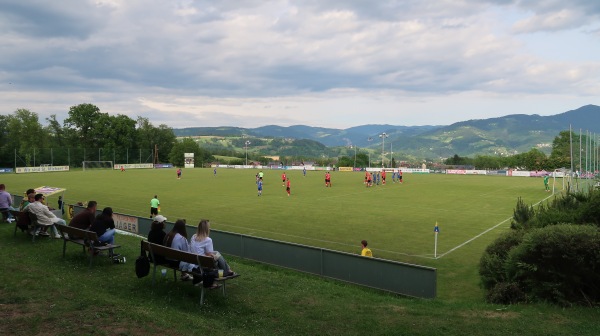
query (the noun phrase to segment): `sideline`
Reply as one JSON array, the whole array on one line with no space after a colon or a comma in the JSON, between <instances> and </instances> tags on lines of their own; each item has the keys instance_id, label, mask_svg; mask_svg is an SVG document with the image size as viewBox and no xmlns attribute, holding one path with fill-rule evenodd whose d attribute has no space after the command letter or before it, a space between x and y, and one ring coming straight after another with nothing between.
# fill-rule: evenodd
<instances>
[{"instance_id":1,"label":"sideline","mask_svg":"<svg viewBox=\"0 0 600 336\"><path fill-rule=\"evenodd\" d=\"M438 255L438 257L433 259L439 259L456 250L475 240L480 237L489 232L495 229L501 225L512 219L512 216L508 218L491 227L479 234L466 241L455 247L443 253ZM543 199L532 205L532 206L536 206L541 203L544 202L555 195L556 194L552 194L547 197Z\"/></svg>"}]
</instances>

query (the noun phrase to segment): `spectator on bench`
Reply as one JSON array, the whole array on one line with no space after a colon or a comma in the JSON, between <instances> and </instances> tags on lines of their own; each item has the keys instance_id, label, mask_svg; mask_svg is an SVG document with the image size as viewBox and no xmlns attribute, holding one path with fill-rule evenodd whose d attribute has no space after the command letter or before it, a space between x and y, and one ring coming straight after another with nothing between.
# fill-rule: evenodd
<instances>
[{"instance_id":1,"label":"spectator on bench","mask_svg":"<svg viewBox=\"0 0 600 336\"><path fill-rule=\"evenodd\" d=\"M187 239L186 225L184 220L178 219L175 223L172 230L165 236L165 240L164 245L168 247L186 252L190 252L189 245ZM186 272L191 272L196 265L181 261L179 262L179 268L182 272L181 281L193 280L193 277Z\"/></svg>"},{"instance_id":2,"label":"spectator on bench","mask_svg":"<svg viewBox=\"0 0 600 336\"><path fill-rule=\"evenodd\" d=\"M148 235L148 241L155 244L159 245L163 245L165 240L166 232L164 231L165 225L167 218L161 215L154 216L154 221L152 222L151 229ZM160 264L165 262L164 257L159 255L156 258L155 263Z\"/></svg>"},{"instance_id":3,"label":"spectator on bench","mask_svg":"<svg viewBox=\"0 0 600 336\"><path fill-rule=\"evenodd\" d=\"M48 225L52 225L52 229L56 238L61 238L60 234L54 225L56 224L65 225L67 224L64 220L57 217L50 211L46 205L42 204L43 194L36 194L34 198L34 202L29 204L25 207L24 211L28 211L36 215L39 224ZM32 233L37 235L40 231Z\"/></svg>"},{"instance_id":4,"label":"spectator on bench","mask_svg":"<svg viewBox=\"0 0 600 336\"><path fill-rule=\"evenodd\" d=\"M0 213L1 211L3 217L10 223L15 220L10 212L11 211L13 211L18 210L12 207L12 197L9 193L5 191L5 184L0 184Z\"/></svg>"},{"instance_id":5,"label":"spectator on bench","mask_svg":"<svg viewBox=\"0 0 600 336\"><path fill-rule=\"evenodd\" d=\"M199 222L196 234L194 234L190 240L191 242L191 252L200 255L205 255L214 258L215 262L218 266L219 269L223 269L224 276L230 276L234 274L227 263L223 257L219 252L214 250L212 240L209 236L210 230L210 224L208 220L203 219Z\"/></svg>"},{"instance_id":6,"label":"spectator on bench","mask_svg":"<svg viewBox=\"0 0 600 336\"><path fill-rule=\"evenodd\" d=\"M24 208L29 204L34 202L35 200L35 190L33 189L28 189L25 193L26 195L21 202L19 209L20 211L24 211Z\"/></svg>"},{"instance_id":7,"label":"spectator on bench","mask_svg":"<svg viewBox=\"0 0 600 336\"><path fill-rule=\"evenodd\" d=\"M71 219L69 226L77 228L84 230L89 230L92 225L96 220L97 202L95 201L88 201L87 208L82 211Z\"/></svg>"},{"instance_id":8,"label":"spectator on bench","mask_svg":"<svg viewBox=\"0 0 600 336\"><path fill-rule=\"evenodd\" d=\"M115 224L113 218L113 212L111 207L107 207L103 209L101 214L97 216L90 228L90 230L95 232L98 236L98 240L102 243L110 244L114 244L114 236L116 232L115 228ZM111 248L109 254L113 256L113 251Z\"/></svg>"}]
</instances>

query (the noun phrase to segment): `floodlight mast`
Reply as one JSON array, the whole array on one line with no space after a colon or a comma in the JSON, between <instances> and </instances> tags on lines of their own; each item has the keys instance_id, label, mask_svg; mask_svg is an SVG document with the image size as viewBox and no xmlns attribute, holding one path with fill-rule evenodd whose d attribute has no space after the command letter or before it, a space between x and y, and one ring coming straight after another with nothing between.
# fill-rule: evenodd
<instances>
[{"instance_id":1,"label":"floodlight mast","mask_svg":"<svg viewBox=\"0 0 600 336\"><path fill-rule=\"evenodd\" d=\"M369 168L371 168L370 152L369 150L368 154L369 160ZM373 139L372 137L368 137L368 140L366 140L370 143ZM369 145L370 147L370 144Z\"/></svg>"},{"instance_id":2,"label":"floodlight mast","mask_svg":"<svg viewBox=\"0 0 600 336\"><path fill-rule=\"evenodd\" d=\"M245 164L247 167L248 163L248 145L252 144L251 143L250 141L245 141Z\"/></svg>"},{"instance_id":3,"label":"floodlight mast","mask_svg":"<svg viewBox=\"0 0 600 336\"><path fill-rule=\"evenodd\" d=\"M382 152L381 156L382 160L382 168L385 168L384 163L384 150L385 138L389 136L384 132L378 136L381 138L382 138Z\"/></svg>"}]
</instances>

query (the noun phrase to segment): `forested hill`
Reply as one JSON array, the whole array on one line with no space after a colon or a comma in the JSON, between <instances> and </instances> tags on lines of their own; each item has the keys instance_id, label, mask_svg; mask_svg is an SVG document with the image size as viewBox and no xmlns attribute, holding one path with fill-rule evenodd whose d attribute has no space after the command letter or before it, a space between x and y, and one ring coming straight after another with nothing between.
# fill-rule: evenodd
<instances>
[{"instance_id":1,"label":"forested hill","mask_svg":"<svg viewBox=\"0 0 600 336\"><path fill-rule=\"evenodd\" d=\"M344 129L323 128L300 125L286 127L271 125L254 128L224 127L194 127L174 130L175 136L196 136L205 135L228 136L267 137L302 139L317 141L329 147L354 145L361 147L376 147L382 145L378 135L384 132L389 136L385 143L390 146L391 151L419 157L447 157L454 154L469 156L480 154L508 154L529 151L533 146L549 154L554 137L571 126L575 132L584 131L600 134L600 106L587 105L577 109L551 116L542 116L535 114L514 114L496 118L463 121L446 126L406 126L384 125L365 125Z\"/></svg>"}]
</instances>

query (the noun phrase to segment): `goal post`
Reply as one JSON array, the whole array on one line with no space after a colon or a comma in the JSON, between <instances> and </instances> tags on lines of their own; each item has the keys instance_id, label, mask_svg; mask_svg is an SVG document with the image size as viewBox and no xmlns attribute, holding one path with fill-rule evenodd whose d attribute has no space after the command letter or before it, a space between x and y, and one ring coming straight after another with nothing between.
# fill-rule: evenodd
<instances>
[{"instance_id":1,"label":"goal post","mask_svg":"<svg viewBox=\"0 0 600 336\"><path fill-rule=\"evenodd\" d=\"M101 169L106 170L106 169L110 170L114 169L113 162L114 161L83 161L82 163L83 171L90 170L99 170Z\"/></svg>"}]
</instances>

